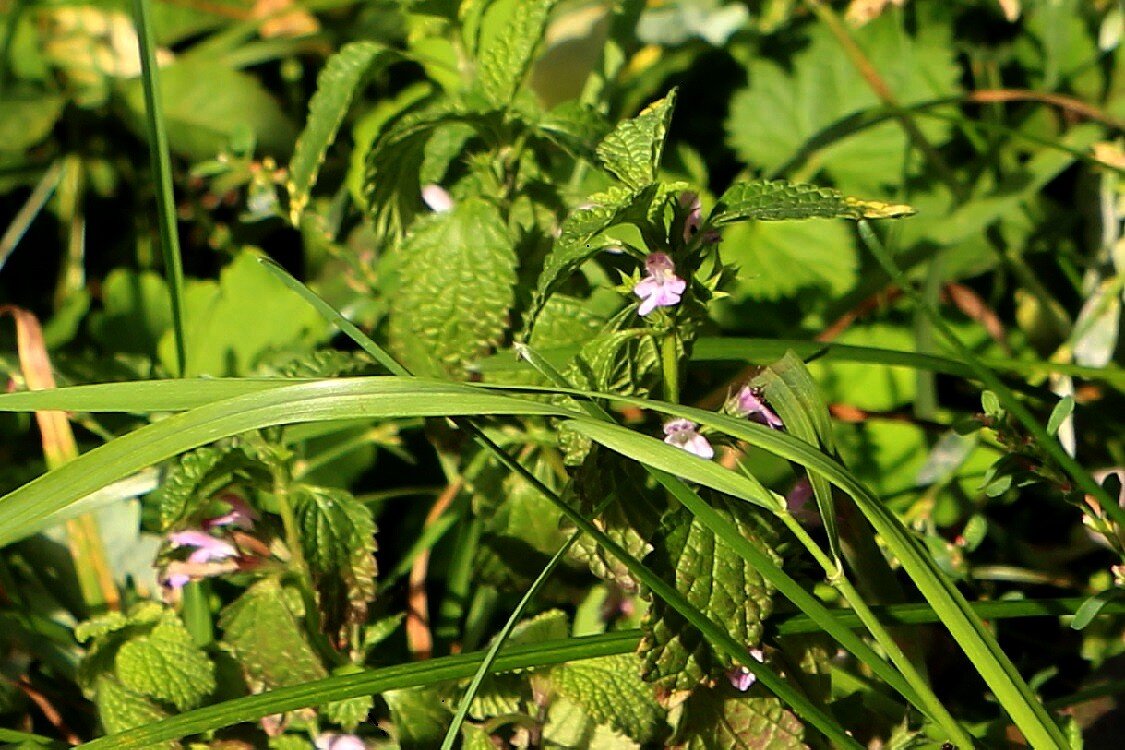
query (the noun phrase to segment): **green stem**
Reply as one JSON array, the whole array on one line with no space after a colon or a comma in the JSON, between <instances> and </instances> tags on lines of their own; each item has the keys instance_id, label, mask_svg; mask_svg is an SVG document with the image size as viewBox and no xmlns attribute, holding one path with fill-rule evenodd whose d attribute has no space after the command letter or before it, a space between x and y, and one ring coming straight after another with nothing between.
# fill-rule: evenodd
<instances>
[{"instance_id":1,"label":"green stem","mask_svg":"<svg viewBox=\"0 0 1125 750\"><path fill-rule=\"evenodd\" d=\"M183 588L183 620L196 646L205 647L211 643L213 639L212 619L209 606L207 586L205 581L191 581Z\"/></svg>"},{"instance_id":2,"label":"green stem","mask_svg":"<svg viewBox=\"0 0 1125 750\"><path fill-rule=\"evenodd\" d=\"M661 347L665 400L671 403L679 403L679 360L678 356L679 342L678 335L674 328L666 333L660 343Z\"/></svg>"}]
</instances>

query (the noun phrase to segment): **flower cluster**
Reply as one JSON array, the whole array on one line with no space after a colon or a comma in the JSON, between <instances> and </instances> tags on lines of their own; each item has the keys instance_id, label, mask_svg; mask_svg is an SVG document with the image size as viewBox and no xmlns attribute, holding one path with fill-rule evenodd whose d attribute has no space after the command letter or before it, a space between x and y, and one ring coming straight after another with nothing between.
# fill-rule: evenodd
<instances>
[{"instance_id":1,"label":"flower cluster","mask_svg":"<svg viewBox=\"0 0 1125 750\"><path fill-rule=\"evenodd\" d=\"M171 548L191 548L186 560L174 560L166 564L160 576L161 583L169 594L175 594L191 581L212 577L239 569L239 559L241 554L234 544L209 532L227 527L235 529L250 530L259 518L257 512L238 497L228 494L221 498L231 508L222 515L205 519L201 523L202 529L185 529L168 534L167 541Z\"/></svg>"}]
</instances>

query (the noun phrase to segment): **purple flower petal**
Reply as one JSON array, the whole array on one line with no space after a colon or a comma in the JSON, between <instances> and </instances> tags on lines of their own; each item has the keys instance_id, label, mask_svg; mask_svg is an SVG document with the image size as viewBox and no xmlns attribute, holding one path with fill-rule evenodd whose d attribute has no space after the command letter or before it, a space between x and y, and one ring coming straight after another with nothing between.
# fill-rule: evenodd
<instances>
[{"instance_id":1,"label":"purple flower petal","mask_svg":"<svg viewBox=\"0 0 1125 750\"><path fill-rule=\"evenodd\" d=\"M189 561L197 563L237 556L237 550L230 543L198 530L185 530L169 535L169 539L173 546L186 546L198 548L189 555Z\"/></svg>"},{"instance_id":2,"label":"purple flower petal","mask_svg":"<svg viewBox=\"0 0 1125 750\"><path fill-rule=\"evenodd\" d=\"M259 518L259 514L239 497L234 495L225 495L221 499L232 507L230 511L220 516L204 520L203 524L206 529L224 526L232 526L243 529L249 530Z\"/></svg>"},{"instance_id":3,"label":"purple flower petal","mask_svg":"<svg viewBox=\"0 0 1125 750\"><path fill-rule=\"evenodd\" d=\"M686 288L686 281L676 276L674 263L667 254L660 252L650 253L645 262L647 275L635 285L633 291L642 301L638 311L641 316L649 315L656 307L674 306L679 303Z\"/></svg>"},{"instance_id":4,"label":"purple flower petal","mask_svg":"<svg viewBox=\"0 0 1125 750\"><path fill-rule=\"evenodd\" d=\"M760 389L744 386L735 397L735 411L740 415L775 429L783 428L783 422L773 409L762 399Z\"/></svg>"},{"instance_id":5,"label":"purple flower petal","mask_svg":"<svg viewBox=\"0 0 1125 750\"><path fill-rule=\"evenodd\" d=\"M727 676L728 680L733 687L741 692L746 692L757 681L757 677L751 672L749 668L743 665L739 665L727 671ZM759 662L764 662L764 652L760 649L749 649L750 655Z\"/></svg>"},{"instance_id":6,"label":"purple flower petal","mask_svg":"<svg viewBox=\"0 0 1125 750\"><path fill-rule=\"evenodd\" d=\"M682 208L689 208L683 229L683 240L685 244L690 242L698 232L701 226L701 204L698 194L691 192L685 192L680 195L679 199L679 203Z\"/></svg>"},{"instance_id":7,"label":"purple flower petal","mask_svg":"<svg viewBox=\"0 0 1125 750\"><path fill-rule=\"evenodd\" d=\"M362 739L355 735L338 733L324 733L317 736L315 743L317 750L365 750L366 746Z\"/></svg>"},{"instance_id":8,"label":"purple flower petal","mask_svg":"<svg viewBox=\"0 0 1125 750\"><path fill-rule=\"evenodd\" d=\"M439 213L451 210L453 206L453 201L449 193L439 185L435 184L428 184L422 187L421 192L423 202L433 211Z\"/></svg>"},{"instance_id":9,"label":"purple flower petal","mask_svg":"<svg viewBox=\"0 0 1125 750\"><path fill-rule=\"evenodd\" d=\"M676 419L664 424L665 443L681 449L705 459L711 459L714 455L713 448L708 440L697 432L697 424L685 419Z\"/></svg>"}]
</instances>

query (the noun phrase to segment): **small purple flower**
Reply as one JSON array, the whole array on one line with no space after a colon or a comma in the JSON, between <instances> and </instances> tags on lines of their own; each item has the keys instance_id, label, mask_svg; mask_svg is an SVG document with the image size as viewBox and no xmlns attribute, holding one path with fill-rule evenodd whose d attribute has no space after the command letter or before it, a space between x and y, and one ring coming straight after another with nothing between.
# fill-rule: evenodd
<instances>
[{"instance_id":1,"label":"small purple flower","mask_svg":"<svg viewBox=\"0 0 1125 750\"><path fill-rule=\"evenodd\" d=\"M635 285L633 291L642 301L638 311L640 315L645 316L652 312L656 307L674 306L681 301L681 297L686 288L686 281L676 276L674 263L668 255L662 252L653 252L645 260L647 275Z\"/></svg>"},{"instance_id":2,"label":"small purple flower","mask_svg":"<svg viewBox=\"0 0 1125 750\"><path fill-rule=\"evenodd\" d=\"M750 418L751 420L778 430L783 427L783 422L773 409L762 398L761 389L744 386L735 396L733 409L737 415Z\"/></svg>"},{"instance_id":3,"label":"small purple flower","mask_svg":"<svg viewBox=\"0 0 1125 750\"><path fill-rule=\"evenodd\" d=\"M203 526L208 529L225 526L231 526L246 530L253 528L254 524L259 518L258 513L239 497L232 494L223 495L221 500L231 506L230 510L223 515L203 520Z\"/></svg>"},{"instance_id":4,"label":"small purple flower","mask_svg":"<svg viewBox=\"0 0 1125 750\"><path fill-rule=\"evenodd\" d=\"M173 546L195 547L196 549L188 556L188 563L205 563L237 556L238 552L232 544L199 530L184 530L170 535L169 539Z\"/></svg>"},{"instance_id":5,"label":"small purple flower","mask_svg":"<svg viewBox=\"0 0 1125 750\"><path fill-rule=\"evenodd\" d=\"M665 443L681 449L705 459L711 459L714 455L713 448L707 439L698 433L696 424L686 419L677 419L664 424Z\"/></svg>"},{"instance_id":6,"label":"small purple flower","mask_svg":"<svg viewBox=\"0 0 1125 750\"><path fill-rule=\"evenodd\" d=\"M757 677L745 665L739 665L727 671L727 677L732 687L741 692L746 692L757 681ZM764 662L764 652L760 649L750 649L749 652L751 656L759 662Z\"/></svg>"},{"instance_id":7,"label":"small purple flower","mask_svg":"<svg viewBox=\"0 0 1125 750\"><path fill-rule=\"evenodd\" d=\"M802 524L811 525L818 525L821 521L819 513L813 501L814 495L812 486L807 476L798 478L791 490L785 496L787 508L790 514Z\"/></svg>"},{"instance_id":8,"label":"small purple flower","mask_svg":"<svg viewBox=\"0 0 1125 750\"><path fill-rule=\"evenodd\" d=\"M702 223L701 212L701 203L698 194L693 192L684 192L679 197L679 204L681 208L688 208L688 213L685 219L683 230L683 240L685 244L689 243L699 231Z\"/></svg>"},{"instance_id":9,"label":"small purple flower","mask_svg":"<svg viewBox=\"0 0 1125 750\"><path fill-rule=\"evenodd\" d=\"M423 202L433 211L437 213L445 212L451 210L453 206L453 201L449 193L439 185L435 184L428 184L422 187L421 192Z\"/></svg>"},{"instance_id":10,"label":"small purple flower","mask_svg":"<svg viewBox=\"0 0 1125 750\"><path fill-rule=\"evenodd\" d=\"M355 735L338 733L324 733L318 735L315 741L316 750L365 750L366 746L362 739Z\"/></svg>"}]
</instances>

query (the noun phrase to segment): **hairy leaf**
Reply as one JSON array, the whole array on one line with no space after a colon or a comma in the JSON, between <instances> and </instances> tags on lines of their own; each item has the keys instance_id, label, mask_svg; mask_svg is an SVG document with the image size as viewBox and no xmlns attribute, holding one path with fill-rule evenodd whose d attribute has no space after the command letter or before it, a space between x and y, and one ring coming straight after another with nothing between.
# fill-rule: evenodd
<instances>
[{"instance_id":1,"label":"hairy leaf","mask_svg":"<svg viewBox=\"0 0 1125 750\"><path fill-rule=\"evenodd\" d=\"M309 104L309 112L304 129L297 140L289 167L288 191L290 220L297 226L309 198L309 194L317 179L320 165L346 114L353 97L363 81L376 65L385 63L395 58L395 54L380 43L368 41L347 43L335 54L331 56L318 76L317 89Z\"/></svg>"},{"instance_id":2,"label":"hairy leaf","mask_svg":"<svg viewBox=\"0 0 1125 750\"><path fill-rule=\"evenodd\" d=\"M347 633L352 625L362 624L366 619L368 604L375 596L375 524L369 508L343 489L298 485L293 492L293 505L306 559L315 577L328 629Z\"/></svg>"},{"instance_id":3,"label":"hairy leaf","mask_svg":"<svg viewBox=\"0 0 1125 750\"><path fill-rule=\"evenodd\" d=\"M661 161L667 134L675 104L676 92L673 88L663 99L649 105L636 117L619 123L598 145L596 152L603 165L626 185L635 190L639 190L655 182Z\"/></svg>"},{"instance_id":4,"label":"hairy leaf","mask_svg":"<svg viewBox=\"0 0 1125 750\"><path fill-rule=\"evenodd\" d=\"M96 683L94 700L103 727L107 733L114 733L156 722L170 715L144 696L123 686L117 679L107 675L99 678ZM155 750L162 748L177 748L182 746L177 742L166 742L150 745Z\"/></svg>"},{"instance_id":5,"label":"hairy leaf","mask_svg":"<svg viewBox=\"0 0 1125 750\"><path fill-rule=\"evenodd\" d=\"M609 725L641 744L654 739L662 721L663 711L654 699L651 687L640 679L640 662L636 654L622 654L560 665L551 671L552 681L559 694L582 707L596 722Z\"/></svg>"},{"instance_id":6,"label":"hairy leaf","mask_svg":"<svg viewBox=\"0 0 1125 750\"><path fill-rule=\"evenodd\" d=\"M676 747L682 747L686 750L800 750L806 747L803 740L804 728L794 715L786 709L780 701L755 685L747 694L737 693L726 686L700 689L687 701Z\"/></svg>"},{"instance_id":7,"label":"hairy leaf","mask_svg":"<svg viewBox=\"0 0 1125 750\"><path fill-rule=\"evenodd\" d=\"M514 296L517 261L505 222L493 205L481 199L460 201L452 210L420 220L399 250L398 259L401 285L390 304L390 343L403 362L416 373L464 375L465 367L502 342Z\"/></svg>"},{"instance_id":8,"label":"hairy leaf","mask_svg":"<svg viewBox=\"0 0 1125 750\"><path fill-rule=\"evenodd\" d=\"M529 68L533 54L543 34L549 14L559 0L517 0L501 31L484 45L480 51L477 69L478 79L486 97L495 107L506 107L511 103Z\"/></svg>"},{"instance_id":9,"label":"hairy leaf","mask_svg":"<svg viewBox=\"0 0 1125 750\"><path fill-rule=\"evenodd\" d=\"M545 261L543 270L540 275L528 323L529 329L548 298L567 276L604 248L607 243L597 241L598 236L611 227L629 221L644 221L654 192L650 187L639 192L619 187L612 187L605 192L589 197L588 206L575 209L562 224L558 239Z\"/></svg>"},{"instance_id":10,"label":"hairy leaf","mask_svg":"<svg viewBox=\"0 0 1125 750\"><path fill-rule=\"evenodd\" d=\"M148 635L132 638L122 646L116 655L116 674L122 685L131 690L170 704L182 711L198 706L203 699L216 688L214 666L203 652L193 643L192 638L178 617L169 611Z\"/></svg>"},{"instance_id":11,"label":"hairy leaf","mask_svg":"<svg viewBox=\"0 0 1125 750\"><path fill-rule=\"evenodd\" d=\"M652 555L647 559L653 568L676 586L698 610L715 622L724 623L730 635L750 649L761 639L763 621L772 611L772 586L747 562L704 526L686 509L680 508L666 517L654 537ZM722 677L729 665L717 657L702 635L679 614L660 599L655 598L642 626L644 635L641 647L644 678L656 687L658 697L665 706L676 706L705 681ZM745 502L708 492L715 510L738 528L746 538L771 555L772 532L763 518L763 512Z\"/></svg>"},{"instance_id":12,"label":"hairy leaf","mask_svg":"<svg viewBox=\"0 0 1125 750\"><path fill-rule=\"evenodd\" d=\"M280 585L271 578L255 584L223 611L219 623L224 632L223 641L230 649L244 671L249 685L254 693L269 688L300 684L327 676L327 672L306 639L293 614L285 602Z\"/></svg>"},{"instance_id":13,"label":"hairy leaf","mask_svg":"<svg viewBox=\"0 0 1125 750\"><path fill-rule=\"evenodd\" d=\"M437 691L432 689L412 688L385 692L383 696L389 706L399 746L402 750L430 750L439 745L451 718L451 712Z\"/></svg>"},{"instance_id":14,"label":"hairy leaf","mask_svg":"<svg viewBox=\"0 0 1125 750\"><path fill-rule=\"evenodd\" d=\"M834 189L776 180L772 181L749 181L735 183L726 190L713 209L708 224L717 227L738 221L755 220L778 220L816 218L875 219L904 217L914 213L914 209L905 205L863 200L848 197Z\"/></svg>"}]
</instances>

